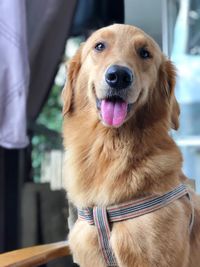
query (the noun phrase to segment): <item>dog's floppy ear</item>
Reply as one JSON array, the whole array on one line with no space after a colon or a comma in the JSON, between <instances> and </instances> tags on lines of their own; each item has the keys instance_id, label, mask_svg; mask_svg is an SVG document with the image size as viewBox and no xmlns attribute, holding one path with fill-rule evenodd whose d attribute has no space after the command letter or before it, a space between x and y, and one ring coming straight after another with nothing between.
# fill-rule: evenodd
<instances>
[{"instance_id":1,"label":"dog's floppy ear","mask_svg":"<svg viewBox=\"0 0 200 267\"><path fill-rule=\"evenodd\" d=\"M162 92L164 95L169 105L169 109L170 115L169 114L170 123L170 127L175 130L177 130L179 127L179 120L180 110L179 105L176 99L175 94L176 75L176 71L175 67L170 60L164 60L164 61L161 67L159 81L160 79L160 84Z\"/></svg>"},{"instance_id":2,"label":"dog's floppy ear","mask_svg":"<svg viewBox=\"0 0 200 267\"><path fill-rule=\"evenodd\" d=\"M81 46L76 53L72 58L67 65L67 77L65 85L62 92L63 106L63 115L67 114L71 109L72 107L73 93L76 81L77 76L81 66L81 56L82 46Z\"/></svg>"}]
</instances>

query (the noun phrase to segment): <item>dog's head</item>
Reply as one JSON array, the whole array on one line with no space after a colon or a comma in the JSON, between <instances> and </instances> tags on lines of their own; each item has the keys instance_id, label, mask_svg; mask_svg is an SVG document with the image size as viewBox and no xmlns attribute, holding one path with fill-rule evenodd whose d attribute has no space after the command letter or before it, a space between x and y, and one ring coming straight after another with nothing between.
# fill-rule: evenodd
<instances>
[{"instance_id":1,"label":"dog's head","mask_svg":"<svg viewBox=\"0 0 200 267\"><path fill-rule=\"evenodd\" d=\"M167 127L177 129L178 125L179 107L174 95L175 77L175 70L172 64L162 53L159 47L154 40L141 30L133 26L116 24L111 26L103 28L95 32L80 48L69 64L67 83L63 91L64 102L63 113L69 116L84 111L86 115L85 119L88 120L90 115L94 117L101 122L104 126L118 128L127 122L131 122L139 114L140 119L148 120L150 116L156 120L160 119L164 119Z\"/></svg>"}]
</instances>

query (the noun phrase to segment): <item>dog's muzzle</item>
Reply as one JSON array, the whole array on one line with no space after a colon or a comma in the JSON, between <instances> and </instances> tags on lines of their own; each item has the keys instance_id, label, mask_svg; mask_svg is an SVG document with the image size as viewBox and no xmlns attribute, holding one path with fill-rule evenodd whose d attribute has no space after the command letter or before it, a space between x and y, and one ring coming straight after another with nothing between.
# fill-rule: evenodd
<instances>
[{"instance_id":1,"label":"dog's muzzle","mask_svg":"<svg viewBox=\"0 0 200 267\"><path fill-rule=\"evenodd\" d=\"M104 125L114 127L119 127L126 121L127 115L130 110L130 104L128 101L128 93L134 80L133 71L127 67L118 65L112 65L105 71L105 81L107 86L104 98L100 99L97 99L97 107L100 111L102 121L103 121Z\"/></svg>"}]
</instances>

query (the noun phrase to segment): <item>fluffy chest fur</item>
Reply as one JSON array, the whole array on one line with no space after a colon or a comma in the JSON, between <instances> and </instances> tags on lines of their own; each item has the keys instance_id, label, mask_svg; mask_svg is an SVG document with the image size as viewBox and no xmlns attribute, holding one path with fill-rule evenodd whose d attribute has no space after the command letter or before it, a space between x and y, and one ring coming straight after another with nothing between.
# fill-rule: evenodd
<instances>
[{"instance_id":1,"label":"fluffy chest fur","mask_svg":"<svg viewBox=\"0 0 200 267\"><path fill-rule=\"evenodd\" d=\"M81 134L75 130L75 128L70 121L68 129L68 121L66 121L65 128L65 132L68 133L66 140L67 140L66 171L66 185L69 197L77 206L84 207L90 207L96 205L111 205L153 193L163 193L179 183L179 175L182 158L176 146L169 136L159 134L159 138L152 138L151 137L150 131L154 132L157 137L156 129L150 129L146 132L137 136L137 129L135 132L128 130L128 125L124 128L120 130L110 130L103 127L97 123L89 126L88 124L82 126ZM78 126L78 119L72 121Z\"/></svg>"}]
</instances>

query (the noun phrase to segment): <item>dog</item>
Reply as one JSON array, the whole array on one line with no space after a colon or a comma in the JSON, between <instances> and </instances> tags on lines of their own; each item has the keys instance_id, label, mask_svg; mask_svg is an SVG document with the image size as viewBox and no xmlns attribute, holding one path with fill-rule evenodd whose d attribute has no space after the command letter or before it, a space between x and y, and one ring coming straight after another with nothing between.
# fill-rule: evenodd
<instances>
[{"instance_id":1,"label":"dog","mask_svg":"<svg viewBox=\"0 0 200 267\"><path fill-rule=\"evenodd\" d=\"M171 61L163 54L155 41L139 28L129 25L115 24L96 31L89 38L79 49L69 64L67 81L62 94L64 102L63 107L63 132L64 146L67 151L65 166L65 184L69 200L77 207L83 209L101 207L99 210L133 201L134 203L152 196L161 196L173 189L180 184L187 184L187 179L181 171L183 159L179 149L169 134L171 129L177 130L179 126L179 107L174 92L176 77L176 71ZM200 267L200 197L196 195L192 189L188 189L189 194L176 199L167 205L154 211L137 217L107 224L110 229L109 245L116 261L112 266L127 267ZM91 225L85 220L79 217L69 235L69 244L75 261L82 267L102 267L109 266L102 255L97 226Z\"/></svg>"}]
</instances>

